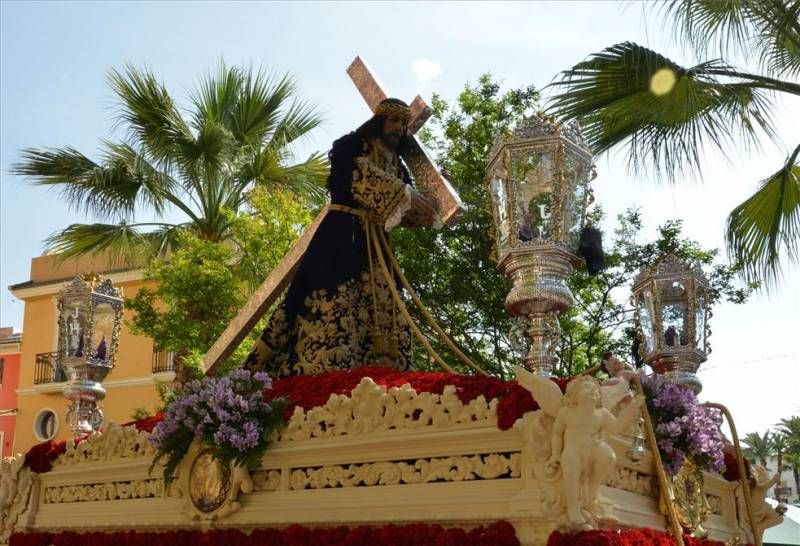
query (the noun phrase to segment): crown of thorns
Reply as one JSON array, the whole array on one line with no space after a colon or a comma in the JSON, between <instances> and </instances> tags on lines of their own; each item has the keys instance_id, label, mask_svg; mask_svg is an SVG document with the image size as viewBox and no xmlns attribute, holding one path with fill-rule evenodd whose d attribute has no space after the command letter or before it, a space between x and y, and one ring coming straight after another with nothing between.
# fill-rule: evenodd
<instances>
[{"instance_id":1,"label":"crown of thorns","mask_svg":"<svg viewBox=\"0 0 800 546\"><path fill-rule=\"evenodd\" d=\"M411 111L408 106L391 102L382 102L377 108L374 115L388 117L398 117L405 121L409 120L411 116Z\"/></svg>"}]
</instances>

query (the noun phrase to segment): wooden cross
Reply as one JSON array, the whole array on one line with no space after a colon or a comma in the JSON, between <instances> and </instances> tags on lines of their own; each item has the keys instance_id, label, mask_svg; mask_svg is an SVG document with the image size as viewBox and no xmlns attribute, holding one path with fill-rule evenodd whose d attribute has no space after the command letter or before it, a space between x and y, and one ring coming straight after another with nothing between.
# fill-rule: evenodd
<instances>
[{"instance_id":1,"label":"wooden cross","mask_svg":"<svg viewBox=\"0 0 800 546\"><path fill-rule=\"evenodd\" d=\"M411 112L411 118L409 122L409 149L402 156L412 173L416 182L428 190L428 194L435 200L437 210L443 222L447 225L453 225L463 211L463 205L458 195L450 184L442 175L418 140L415 135L432 113L432 111L418 94L410 104ZM388 97L365 63L359 56L348 67L347 72L371 110L374 112L381 101Z\"/></svg>"},{"instance_id":2,"label":"wooden cross","mask_svg":"<svg viewBox=\"0 0 800 546\"><path fill-rule=\"evenodd\" d=\"M316 231L329 211L325 207L277 266L255 292L204 356L203 368L206 375L214 375L222 363L229 357L290 283L302 258ZM409 151L402 156L418 184L426 188L436 203L438 212L444 223L450 225L455 222L463 210L463 204L450 184L441 174L414 135L430 117L432 111L418 94L410 105L411 117L408 127L410 132ZM360 56L356 58L346 71L373 112L386 95Z\"/></svg>"}]
</instances>

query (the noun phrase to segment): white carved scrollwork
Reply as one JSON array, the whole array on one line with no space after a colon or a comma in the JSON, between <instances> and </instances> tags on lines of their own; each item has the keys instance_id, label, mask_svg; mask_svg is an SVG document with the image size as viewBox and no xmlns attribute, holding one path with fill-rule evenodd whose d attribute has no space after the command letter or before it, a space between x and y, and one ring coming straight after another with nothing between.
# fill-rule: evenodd
<instances>
[{"instance_id":1,"label":"white carved scrollwork","mask_svg":"<svg viewBox=\"0 0 800 546\"><path fill-rule=\"evenodd\" d=\"M300 407L296 408L284 430L276 434L273 440L290 441L368 433L400 429L413 429L423 427L445 428L460 424L496 422L497 400L492 400L489 404L482 395L465 405L458 397L454 386L447 386L441 395L427 392L418 393L408 384L388 389L376 384L371 378L363 378L349 396L332 394L325 405L306 410Z\"/></svg>"},{"instance_id":2,"label":"white carved scrollwork","mask_svg":"<svg viewBox=\"0 0 800 546\"><path fill-rule=\"evenodd\" d=\"M19 455L12 458L5 458L0 461L0 543L5 543L13 531L20 515L27 509L32 485L32 476L29 468L24 465L25 461L25 455Z\"/></svg>"},{"instance_id":3,"label":"white carved scrollwork","mask_svg":"<svg viewBox=\"0 0 800 546\"><path fill-rule=\"evenodd\" d=\"M480 455L419 459L413 463L386 461L371 463L327 466L316 468L301 468L292 470L289 479L289 487L293 490L385 485L416 484L444 481L449 482L456 482L483 479L516 478L520 476L520 453L493 453Z\"/></svg>"},{"instance_id":4,"label":"white carved scrollwork","mask_svg":"<svg viewBox=\"0 0 800 546\"><path fill-rule=\"evenodd\" d=\"M103 461L108 461L118 459L145 458L153 458L156 452L148 440L149 433L138 430L133 426L122 427L111 423L104 432L93 434L76 445L74 442L67 441L65 453L59 456L53 463L53 468Z\"/></svg>"},{"instance_id":5,"label":"white carved scrollwork","mask_svg":"<svg viewBox=\"0 0 800 546\"><path fill-rule=\"evenodd\" d=\"M136 499L161 497L163 493L163 478L135 480L91 484L71 485L47 487L44 492L44 504L51 504Z\"/></svg>"}]
</instances>

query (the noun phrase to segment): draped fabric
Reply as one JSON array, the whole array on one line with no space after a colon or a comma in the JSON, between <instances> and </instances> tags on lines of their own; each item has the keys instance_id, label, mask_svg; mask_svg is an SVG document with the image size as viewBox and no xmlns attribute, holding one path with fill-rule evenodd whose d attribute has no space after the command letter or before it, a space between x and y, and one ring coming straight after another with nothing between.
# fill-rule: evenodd
<instances>
[{"instance_id":1,"label":"draped fabric","mask_svg":"<svg viewBox=\"0 0 800 546\"><path fill-rule=\"evenodd\" d=\"M330 210L310 243L282 302L276 309L244 365L251 370L264 370L274 377L283 377L357 367L369 364L384 364L403 369L411 368L412 335L409 327L396 311L388 284L376 262L370 269L364 221L358 216L341 210ZM366 140L354 132L336 141L330 153L331 173L328 182L332 204L363 210L373 224L388 231L399 223L410 206L410 177L396 154L389 151L377 140Z\"/></svg>"}]
</instances>

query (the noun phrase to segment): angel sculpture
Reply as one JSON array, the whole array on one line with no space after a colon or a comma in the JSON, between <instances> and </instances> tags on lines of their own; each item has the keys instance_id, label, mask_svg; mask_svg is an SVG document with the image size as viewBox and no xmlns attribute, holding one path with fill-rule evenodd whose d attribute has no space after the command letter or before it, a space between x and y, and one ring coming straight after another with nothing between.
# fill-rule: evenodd
<instances>
[{"instance_id":1,"label":"angel sculpture","mask_svg":"<svg viewBox=\"0 0 800 546\"><path fill-rule=\"evenodd\" d=\"M563 397L559 387L553 382L517 366L515 370L517 382L531 393L545 414L554 419L550 441L550 454L546 464L549 471L554 473L561 468L561 488L566 506L569 528L590 529L596 526L598 519L604 517L598 503L599 486L615 467L616 459L614 451L604 438L605 432L617 433L627 429L638 417L643 398L638 395L622 409L617 418L603 405L603 395L597 379L589 376L580 376L569 382Z\"/></svg>"},{"instance_id":2,"label":"angel sculpture","mask_svg":"<svg viewBox=\"0 0 800 546\"><path fill-rule=\"evenodd\" d=\"M614 354L606 351L601 362L601 370L607 373L610 377L601 383L602 398L604 407L616 413L614 409L619 403L625 404L632 399L632 394L630 390L630 380L637 374L633 370Z\"/></svg>"}]
</instances>

